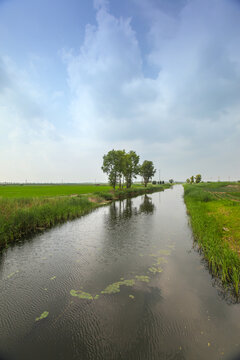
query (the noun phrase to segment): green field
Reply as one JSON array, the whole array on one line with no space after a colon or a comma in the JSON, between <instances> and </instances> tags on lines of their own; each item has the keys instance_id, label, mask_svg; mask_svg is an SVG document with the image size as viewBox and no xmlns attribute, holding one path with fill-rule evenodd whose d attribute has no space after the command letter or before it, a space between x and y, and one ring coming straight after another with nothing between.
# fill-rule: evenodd
<instances>
[{"instance_id":1,"label":"green field","mask_svg":"<svg viewBox=\"0 0 240 360\"><path fill-rule=\"evenodd\" d=\"M108 185L102 185L96 186L96 185L74 184L64 185L59 185L0 185L0 198L22 198L43 197L41 196L47 197L51 197L58 196L87 194L97 192L105 192L110 191L111 187Z\"/></svg>"},{"instance_id":2,"label":"green field","mask_svg":"<svg viewBox=\"0 0 240 360\"><path fill-rule=\"evenodd\" d=\"M184 197L188 212L190 214L192 227L196 239L206 258L213 273L221 277L224 284L232 283L236 294L239 295L240 273L240 183L220 182L218 183L204 183L188 185L184 184Z\"/></svg>"}]
</instances>

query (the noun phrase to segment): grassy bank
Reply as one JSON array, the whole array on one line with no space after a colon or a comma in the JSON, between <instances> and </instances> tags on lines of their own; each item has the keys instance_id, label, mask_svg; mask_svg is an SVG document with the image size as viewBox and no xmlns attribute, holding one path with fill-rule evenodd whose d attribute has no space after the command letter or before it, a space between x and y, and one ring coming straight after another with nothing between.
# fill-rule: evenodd
<instances>
[{"instance_id":1,"label":"grassy bank","mask_svg":"<svg viewBox=\"0 0 240 360\"><path fill-rule=\"evenodd\" d=\"M76 218L89 212L100 205L106 204L106 200L108 201L117 200L157 191L161 191L170 186L168 185L142 187L138 186L129 189L112 191L111 187L107 187L102 191L97 191L99 187L92 186L92 188L87 187L88 194L80 193L82 195L71 194L66 196L62 196L63 188L52 185L53 189L47 189L51 194L51 198L45 195L36 197L24 197L25 194L23 189L22 197L5 196L0 198L0 249L6 248L11 244L27 237L31 235L42 231L62 222ZM53 197L53 193L58 194ZM80 187L78 190L83 191ZM59 188L59 193L56 192Z\"/></svg>"},{"instance_id":2,"label":"grassy bank","mask_svg":"<svg viewBox=\"0 0 240 360\"><path fill-rule=\"evenodd\" d=\"M240 225L239 221L240 215L240 184L234 183L205 183L188 185L184 184L184 197L188 212L191 218L191 222L194 234L199 246L208 262L209 266L213 273L221 278L224 284L231 284L234 288L236 295L239 296L240 279Z\"/></svg>"}]
</instances>

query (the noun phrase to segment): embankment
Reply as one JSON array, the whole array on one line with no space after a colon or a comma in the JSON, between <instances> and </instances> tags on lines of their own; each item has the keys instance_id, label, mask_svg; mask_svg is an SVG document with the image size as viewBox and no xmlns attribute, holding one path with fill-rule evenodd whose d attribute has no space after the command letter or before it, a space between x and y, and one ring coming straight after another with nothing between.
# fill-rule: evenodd
<instances>
[{"instance_id":1,"label":"embankment","mask_svg":"<svg viewBox=\"0 0 240 360\"><path fill-rule=\"evenodd\" d=\"M143 194L152 193L158 191L162 191L171 186L167 184L161 186L135 187L128 189L88 194L73 196L57 196L48 198L44 197L24 198L4 198L0 199L0 250L6 248L10 245L27 237L47 229L55 225L81 216L88 213L97 207L106 204L111 201L137 196Z\"/></svg>"},{"instance_id":2,"label":"embankment","mask_svg":"<svg viewBox=\"0 0 240 360\"><path fill-rule=\"evenodd\" d=\"M184 184L184 198L191 221L192 228L195 238L198 243L199 247L208 263L213 275L220 277L224 285L232 287L236 295L239 296L240 275L239 228L240 202L232 200L227 198L228 194L224 187L219 191L220 187L219 185L197 184L188 185Z\"/></svg>"}]
</instances>

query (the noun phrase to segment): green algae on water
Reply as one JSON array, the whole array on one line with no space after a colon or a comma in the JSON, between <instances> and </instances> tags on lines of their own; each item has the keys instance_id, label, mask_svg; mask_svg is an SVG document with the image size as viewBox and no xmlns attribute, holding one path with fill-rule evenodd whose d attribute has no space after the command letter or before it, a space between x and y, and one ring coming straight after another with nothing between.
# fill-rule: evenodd
<instances>
[{"instance_id":1,"label":"green algae on water","mask_svg":"<svg viewBox=\"0 0 240 360\"><path fill-rule=\"evenodd\" d=\"M152 266L153 267L149 267L148 270L154 274L159 273L160 273L164 270L160 267L156 267Z\"/></svg>"},{"instance_id":2,"label":"green algae on water","mask_svg":"<svg viewBox=\"0 0 240 360\"><path fill-rule=\"evenodd\" d=\"M139 275L137 275L135 276L138 281L145 282L149 282L150 280L149 276Z\"/></svg>"},{"instance_id":3,"label":"green algae on water","mask_svg":"<svg viewBox=\"0 0 240 360\"><path fill-rule=\"evenodd\" d=\"M81 299L86 299L93 300L93 296L89 293L85 292L81 290L71 290L70 293L72 296L77 297Z\"/></svg>"},{"instance_id":4,"label":"green algae on water","mask_svg":"<svg viewBox=\"0 0 240 360\"><path fill-rule=\"evenodd\" d=\"M158 257L156 263L153 264L156 265L160 265L162 263L167 263L167 260L166 259L162 257Z\"/></svg>"},{"instance_id":5,"label":"green algae on water","mask_svg":"<svg viewBox=\"0 0 240 360\"><path fill-rule=\"evenodd\" d=\"M6 277L9 279L15 275L15 274L19 272L19 270L16 271L11 273Z\"/></svg>"},{"instance_id":6,"label":"green algae on water","mask_svg":"<svg viewBox=\"0 0 240 360\"><path fill-rule=\"evenodd\" d=\"M103 291L100 292L103 294L111 294L120 292L120 286L124 285L127 286L133 286L135 283L135 279L127 279L129 280L125 280L117 282L116 282L107 286Z\"/></svg>"},{"instance_id":7,"label":"green algae on water","mask_svg":"<svg viewBox=\"0 0 240 360\"><path fill-rule=\"evenodd\" d=\"M163 255L168 256L171 254L171 251L164 249L160 250L158 252L159 255Z\"/></svg>"},{"instance_id":8,"label":"green algae on water","mask_svg":"<svg viewBox=\"0 0 240 360\"><path fill-rule=\"evenodd\" d=\"M37 321L41 320L45 318L49 315L49 312L48 311L44 311L40 316L35 319L35 321Z\"/></svg>"}]
</instances>

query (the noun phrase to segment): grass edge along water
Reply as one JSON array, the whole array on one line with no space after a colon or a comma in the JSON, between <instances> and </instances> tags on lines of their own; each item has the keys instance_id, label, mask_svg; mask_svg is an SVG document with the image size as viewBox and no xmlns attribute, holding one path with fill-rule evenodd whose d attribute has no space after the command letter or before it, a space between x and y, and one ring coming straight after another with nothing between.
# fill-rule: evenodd
<instances>
[{"instance_id":1,"label":"grass edge along water","mask_svg":"<svg viewBox=\"0 0 240 360\"><path fill-rule=\"evenodd\" d=\"M96 208L115 200L120 200L131 197L163 190L172 186L166 183L165 185L150 185L146 187L137 186L127 189L112 191L95 191L89 194L78 194L66 196L45 197L9 198L0 198L0 250L6 248L10 245L22 240L27 237L45 230L63 222L74 219L90 212ZM95 186L92 190L96 190Z\"/></svg>"},{"instance_id":2,"label":"grass edge along water","mask_svg":"<svg viewBox=\"0 0 240 360\"><path fill-rule=\"evenodd\" d=\"M208 263L209 267L213 274L221 279L224 286L231 285L233 288L236 296L239 300L240 276L240 256L233 248L224 236L224 230L226 230L226 221L227 217L222 215L226 209L231 209L233 206L239 215L240 211L240 204L238 202L224 198L224 196L219 198L219 192L213 191L221 187L230 185L216 183L215 188L214 185L209 186L208 184L184 184L184 199L191 222L193 233L199 247ZM223 194L225 189L221 189ZM229 225L231 226L229 217Z\"/></svg>"}]
</instances>

